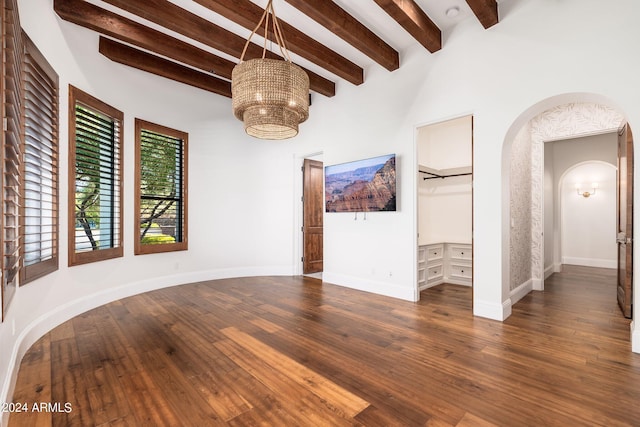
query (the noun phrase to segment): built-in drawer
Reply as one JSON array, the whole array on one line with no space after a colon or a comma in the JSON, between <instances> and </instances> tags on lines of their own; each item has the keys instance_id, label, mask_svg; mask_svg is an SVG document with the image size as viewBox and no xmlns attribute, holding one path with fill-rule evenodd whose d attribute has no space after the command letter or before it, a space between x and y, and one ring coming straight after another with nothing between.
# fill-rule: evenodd
<instances>
[{"instance_id":1,"label":"built-in drawer","mask_svg":"<svg viewBox=\"0 0 640 427\"><path fill-rule=\"evenodd\" d=\"M427 279L429 282L440 279L443 277L443 268L442 264L438 264L438 265L429 266L427 269Z\"/></svg>"},{"instance_id":2,"label":"built-in drawer","mask_svg":"<svg viewBox=\"0 0 640 427\"><path fill-rule=\"evenodd\" d=\"M472 267L469 265L451 264L450 267L450 276L453 277L461 278L465 278L469 279L472 278Z\"/></svg>"},{"instance_id":3,"label":"built-in drawer","mask_svg":"<svg viewBox=\"0 0 640 427\"><path fill-rule=\"evenodd\" d=\"M471 260L472 256L471 245L449 245L449 255L451 259Z\"/></svg>"},{"instance_id":4,"label":"built-in drawer","mask_svg":"<svg viewBox=\"0 0 640 427\"><path fill-rule=\"evenodd\" d=\"M427 251L427 261L439 260L443 258L443 247L442 243L437 245L430 245L426 247Z\"/></svg>"}]
</instances>

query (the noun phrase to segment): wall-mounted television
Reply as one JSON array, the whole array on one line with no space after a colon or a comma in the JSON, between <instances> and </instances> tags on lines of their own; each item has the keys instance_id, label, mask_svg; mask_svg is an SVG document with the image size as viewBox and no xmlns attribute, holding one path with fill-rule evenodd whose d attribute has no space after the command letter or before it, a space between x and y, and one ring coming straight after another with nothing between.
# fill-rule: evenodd
<instances>
[{"instance_id":1,"label":"wall-mounted television","mask_svg":"<svg viewBox=\"0 0 640 427\"><path fill-rule=\"evenodd\" d=\"M396 158L395 153L381 156L340 164L325 167L325 200L326 212L359 212L396 211Z\"/></svg>"}]
</instances>

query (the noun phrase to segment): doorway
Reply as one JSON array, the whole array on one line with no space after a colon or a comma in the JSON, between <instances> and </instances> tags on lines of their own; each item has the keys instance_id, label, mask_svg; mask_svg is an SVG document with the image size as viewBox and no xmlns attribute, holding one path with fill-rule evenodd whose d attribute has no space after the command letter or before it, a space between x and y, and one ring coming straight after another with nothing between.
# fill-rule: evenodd
<instances>
[{"instance_id":1,"label":"doorway","mask_svg":"<svg viewBox=\"0 0 640 427\"><path fill-rule=\"evenodd\" d=\"M294 216L293 228L294 232L293 275L302 275L322 280L324 267L324 243L323 230L324 208L324 181L323 152L319 150L296 155L293 162L294 190L293 196ZM305 224L314 234L314 253L305 255ZM311 179L316 190L313 195L307 195L305 204L305 181ZM305 272L305 257L308 263L311 259L312 270L317 270L312 273ZM309 161L316 166L308 166ZM305 218L305 215L311 215L311 218ZM305 178L305 168L308 176ZM322 223L322 228L318 228Z\"/></svg>"},{"instance_id":2,"label":"doorway","mask_svg":"<svg viewBox=\"0 0 640 427\"><path fill-rule=\"evenodd\" d=\"M552 99L547 99L533 106L519 117L508 134L504 154L503 171L509 174L509 187L505 188L503 209L507 209L509 214L505 216L507 225L503 226L503 241L507 270L503 270L503 298L510 307L531 290L544 290L544 279L560 269L562 264L557 244L559 229L558 217L547 212L558 212L556 199L547 190L554 187L546 184L550 176L547 167L547 151L545 147L547 141L575 138L601 134L617 135L621 125L625 123L624 115L607 105L607 100L597 95L579 94L565 94ZM587 155L585 150L575 149L578 155ZM633 181L633 171L626 177L629 182ZM567 102L573 97L583 102ZM592 160L590 156L580 161ZM627 262L627 268L631 268L631 262ZM633 208L631 199L628 208ZM551 109L547 106L556 104ZM610 163L618 162L615 158ZM517 197L524 194L524 198Z\"/></svg>"},{"instance_id":3,"label":"doorway","mask_svg":"<svg viewBox=\"0 0 640 427\"><path fill-rule=\"evenodd\" d=\"M323 162L306 158L304 161L302 172L303 172L303 194L302 198L303 210L303 223L302 227L303 241L302 247L303 252L302 259L304 275L313 275L319 279L323 270L323 224L324 202L324 179Z\"/></svg>"},{"instance_id":4,"label":"doorway","mask_svg":"<svg viewBox=\"0 0 640 427\"><path fill-rule=\"evenodd\" d=\"M555 241L559 241L559 245L554 244L553 252L545 250L545 258L552 254L558 266L554 271L561 270L560 266L571 265L615 270L617 265L616 228L616 196L615 135L603 135L599 138L593 137L587 139L599 139L613 143L607 149L607 157L614 159L601 159L585 161L571 166L561 174L557 184L557 200L559 207L558 229L553 236ZM582 138L571 141L579 149ZM548 142L545 146L545 151L550 147ZM563 160L556 158L554 164ZM553 147L557 153L560 147ZM588 140L582 142L588 144Z\"/></svg>"},{"instance_id":5,"label":"doorway","mask_svg":"<svg viewBox=\"0 0 640 427\"><path fill-rule=\"evenodd\" d=\"M473 213L473 176L472 171L473 133L473 116L463 117L418 127L416 134L416 144L418 164L417 205L418 254L417 259L417 287L419 291L445 283L457 285L472 286L473 280Z\"/></svg>"},{"instance_id":6,"label":"doorway","mask_svg":"<svg viewBox=\"0 0 640 427\"><path fill-rule=\"evenodd\" d=\"M544 144L545 157L544 171L546 178L544 184L544 280L567 264L591 267L615 269L617 262L617 250L615 241L616 215L616 191L617 137L616 132L606 132L581 137L549 141Z\"/></svg>"}]
</instances>

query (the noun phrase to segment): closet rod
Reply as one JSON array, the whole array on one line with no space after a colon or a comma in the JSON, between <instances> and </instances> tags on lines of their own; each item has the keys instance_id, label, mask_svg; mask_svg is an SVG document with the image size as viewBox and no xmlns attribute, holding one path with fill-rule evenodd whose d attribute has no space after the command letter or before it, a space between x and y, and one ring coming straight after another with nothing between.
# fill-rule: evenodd
<instances>
[{"instance_id":1,"label":"closet rod","mask_svg":"<svg viewBox=\"0 0 640 427\"><path fill-rule=\"evenodd\" d=\"M439 178L444 179L450 177L465 176L472 175L472 173L448 174L450 175L439 175L434 173L422 171L419 172L427 174L432 175L434 175L429 177L424 177L423 180L434 179Z\"/></svg>"}]
</instances>

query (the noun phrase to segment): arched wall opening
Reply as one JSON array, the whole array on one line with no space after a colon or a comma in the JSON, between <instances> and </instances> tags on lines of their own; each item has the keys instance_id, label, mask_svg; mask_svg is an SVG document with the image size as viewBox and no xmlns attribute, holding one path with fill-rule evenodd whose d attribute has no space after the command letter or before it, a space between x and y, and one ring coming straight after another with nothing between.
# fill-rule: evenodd
<instances>
[{"instance_id":1,"label":"arched wall opening","mask_svg":"<svg viewBox=\"0 0 640 427\"><path fill-rule=\"evenodd\" d=\"M557 197L559 215L558 232L559 241L556 260L561 264L566 264L613 269L617 267L616 220L616 168L613 164L603 161L586 161L574 165L565 171L558 180Z\"/></svg>"},{"instance_id":2,"label":"arched wall opening","mask_svg":"<svg viewBox=\"0 0 640 427\"><path fill-rule=\"evenodd\" d=\"M615 132L627 119L615 102L601 95L582 93L567 93L545 99L531 106L516 118L506 134L502 151L502 262L502 298L504 307L510 307L532 290L542 290L545 276L545 244L554 244L546 241L545 230L545 169L545 142ZM633 292L637 296L637 287L634 279ZM640 343L634 346L634 351L639 351Z\"/></svg>"}]
</instances>

